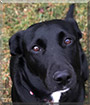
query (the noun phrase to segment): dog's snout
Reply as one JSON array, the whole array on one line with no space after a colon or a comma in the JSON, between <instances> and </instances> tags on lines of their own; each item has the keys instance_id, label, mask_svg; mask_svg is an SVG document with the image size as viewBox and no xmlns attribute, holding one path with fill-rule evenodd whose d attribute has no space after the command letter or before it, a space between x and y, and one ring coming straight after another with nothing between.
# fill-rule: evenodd
<instances>
[{"instance_id":1,"label":"dog's snout","mask_svg":"<svg viewBox=\"0 0 90 105\"><path fill-rule=\"evenodd\" d=\"M71 79L71 77L69 73L64 71L58 71L54 73L53 78L58 84L60 84L65 85L69 83Z\"/></svg>"}]
</instances>

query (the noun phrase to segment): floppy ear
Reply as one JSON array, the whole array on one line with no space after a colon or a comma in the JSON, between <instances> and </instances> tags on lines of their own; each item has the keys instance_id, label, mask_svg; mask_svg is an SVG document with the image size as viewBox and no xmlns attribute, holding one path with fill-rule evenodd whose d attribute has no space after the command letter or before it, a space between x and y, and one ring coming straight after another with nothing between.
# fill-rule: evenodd
<instances>
[{"instance_id":1,"label":"floppy ear","mask_svg":"<svg viewBox=\"0 0 90 105\"><path fill-rule=\"evenodd\" d=\"M88 65L86 57L81 47L81 44L80 46L80 50L81 62L81 72L82 80L83 78L85 82L88 78L89 76L89 74Z\"/></svg>"},{"instance_id":2,"label":"floppy ear","mask_svg":"<svg viewBox=\"0 0 90 105\"><path fill-rule=\"evenodd\" d=\"M84 81L88 80L89 76L89 73L88 66L85 54L83 54L83 59L84 59L82 63L82 77L84 80Z\"/></svg>"},{"instance_id":3,"label":"floppy ear","mask_svg":"<svg viewBox=\"0 0 90 105\"><path fill-rule=\"evenodd\" d=\"M74 18L74 12L75 4L71 4L68 11L66 16L65 19L65 20L70 22L74 27L74 28L76 31L78 35L78 39L82 38L82 34Z\"/></svg>"},{"instance_id":4,"label":"floppy ear","mask_svg":"<svg viewBox=\"0 0 90 105\"><path fill-rule=\"evenodd\" d=\"M22 54L22 37L24 33L24 31L19 31L21 32L18 32L11 37L9 41L10 52L12 56L13 54L13 56Z\"/></svg>"}]
</instances>

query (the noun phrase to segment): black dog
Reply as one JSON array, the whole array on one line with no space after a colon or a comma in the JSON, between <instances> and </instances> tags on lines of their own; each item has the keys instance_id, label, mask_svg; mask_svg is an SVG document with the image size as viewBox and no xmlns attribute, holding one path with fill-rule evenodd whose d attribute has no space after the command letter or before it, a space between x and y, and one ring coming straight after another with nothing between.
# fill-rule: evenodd
<instances>
[{"instance_id":1,"label":"black dog","mask_svg":"<svg viewBox=\"0 0 90 105\"><path fill-rule=\"evenodd\" d=\"M10 72L13 84L12 85L12 101L15 102L35 103L42 102L46 102L44 103L51 102L49 103L58 102L82 102L84 101L85 91L85 85L84 87L85 82L88 78L88 68L86 58L84 53L81 47L79 40L82 36L81 31L80 31L76 22L73 17L74 5L75 4L72 4L69 10L65 19L66 20L55 20L47 21L35 24L31 26L27 29L16 33L16 34L12 36L9 43L10 47L11 56L10 67Z\"/></svg>"}]
</instances>

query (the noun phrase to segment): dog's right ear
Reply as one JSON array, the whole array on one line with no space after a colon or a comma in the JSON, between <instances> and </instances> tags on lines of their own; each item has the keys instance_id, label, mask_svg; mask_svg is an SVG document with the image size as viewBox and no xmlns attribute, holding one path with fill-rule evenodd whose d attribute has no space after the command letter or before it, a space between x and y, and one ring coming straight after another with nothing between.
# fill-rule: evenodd
<instances>
[{"instance_id":1,"label":"dog's right ear","mask_svg":"<svg viewBox=\"0 0 90 105\"><path fill-rule=\"evenodd\" d=\"M24 35L24 31L19 31L21 32L18 32L15 34L10 38L9 43L10 51L11 55L16 56L17 55L21 55L22 53L22 36Z\"/></svg>"},{"instance_id":2,"label":"dog's right ear","mask_svg":"<svg viewBox=\"0 0 90 105\"><path fill-rule=\"evenodd\" d=\"M74 27L78 35L78 39L82 38L82 34L79 28L77 23L74 18L74 12L75 4L71 4L68 11L66 16L65 19L65 20L70 22L70 24L71 22Z\"/></svg>"},{"instance_id":3,"label":"dog's right ear","mask_svg":"<svg viewBox=\"0 0 90 105\"><path fill-rule=\"evenodd\" d=\"M74 17L74 15L73 17L74 13L75 4L71 4L68 11L65 19L75 18Z\"/></svg>"}]
</instances>

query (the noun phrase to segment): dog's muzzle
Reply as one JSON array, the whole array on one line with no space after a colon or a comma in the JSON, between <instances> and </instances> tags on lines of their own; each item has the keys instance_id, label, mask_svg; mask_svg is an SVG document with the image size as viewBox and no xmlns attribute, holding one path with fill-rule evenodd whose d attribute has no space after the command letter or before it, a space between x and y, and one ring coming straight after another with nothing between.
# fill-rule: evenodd
<instances>
[{"instance_id":1,"label":"dog's muzzle","mask_svg":"<svg viewBox=\"0 0 90 105\"><path fill-rule=\"evenodd\" d=\"M59 103L62 93L64 93L70 90L69 89L68 87L67 89L54 92L51 94L52 100L52 102L57 103Z\"/></svg>"},{"instance_id":2,"label":"dog's muzzle","mask_svg":"<svg viewBox=\"0 0 90 105\"><path fill-rule=\"evenodd\" d=\"M52 93L51 93L50 97L52 98L50 99L44 99L44 102L48 104L46 105L54 105L56 102L58 104L60 100L62 93L65 93L70 90L69 89L68 87L67 89L63 90L56 91Z\"/></svg>"},{"instance_id":3,"label":"dog's muzzle","mask_svg":"<svg viewBox=\"0 0 90 105\"><path fill-rule=\"evenodd\" d=\"M54 73L53 78L56 83L60 85L62 85L62 86L64 90L64 86L65 87L69 84L71 80L71 76L69 72L63 71L58 71Z\"/></svg>"}]
</instances>

